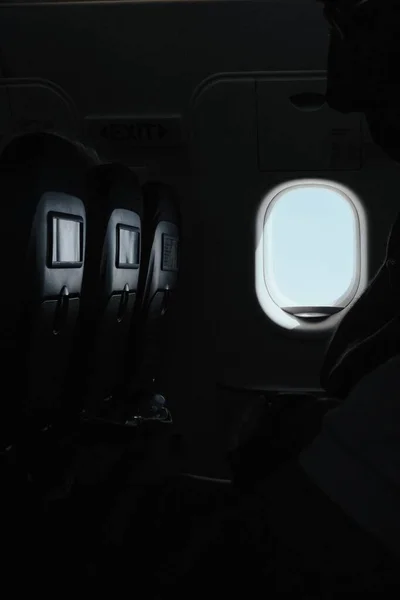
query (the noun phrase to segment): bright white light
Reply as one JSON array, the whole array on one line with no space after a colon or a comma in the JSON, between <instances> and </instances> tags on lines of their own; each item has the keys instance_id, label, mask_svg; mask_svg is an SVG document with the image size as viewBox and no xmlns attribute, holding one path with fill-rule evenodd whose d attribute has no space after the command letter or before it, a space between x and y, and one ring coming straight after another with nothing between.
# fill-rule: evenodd
<instances>
[{"instance_id":1,"label":"bright white light","mask_svg":"<svg viewBox=\"0 0 400 600\"><path fill-rule=\"evenodd\" d=\"M258 299L265 312L275 321L289 329L299 326L299 319L281 311L279 307L314 306L337 306L344 307L360 293L366 283L366 265L365 256L361 256L365 250L365 218L360 204L349 190L336 183L319 180L299 180L276 187L263 201L259 211L257 224L256 269L256 286ZM319 329L328 327L321 324Z\"/></svg>"}]
</instances>

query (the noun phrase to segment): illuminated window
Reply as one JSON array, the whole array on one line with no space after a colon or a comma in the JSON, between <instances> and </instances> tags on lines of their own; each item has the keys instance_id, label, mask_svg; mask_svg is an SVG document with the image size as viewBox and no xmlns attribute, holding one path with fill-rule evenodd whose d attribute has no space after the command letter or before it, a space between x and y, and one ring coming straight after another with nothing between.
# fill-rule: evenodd
<instances>
[{"instance_id":1,"label":"illuminated window","mask_svg":"<svg viewBox=\"0 0 400 600\"><path fill-rule=\"evenodd\" d=\"M263 305L272 318L291 328L303 322L318 323L339 312L349 304L360 288L361 268L361 232L359 212L351 198L341 189L331 184L308 181L284 186L263 204L263 217L256 259L257 263L258 279L262 276L264 291ZM272 314L274 310L286 314L280 319L274 318ZM260 281L257 282L257 292L260 300Z\"/></svg>"}]
</instances>

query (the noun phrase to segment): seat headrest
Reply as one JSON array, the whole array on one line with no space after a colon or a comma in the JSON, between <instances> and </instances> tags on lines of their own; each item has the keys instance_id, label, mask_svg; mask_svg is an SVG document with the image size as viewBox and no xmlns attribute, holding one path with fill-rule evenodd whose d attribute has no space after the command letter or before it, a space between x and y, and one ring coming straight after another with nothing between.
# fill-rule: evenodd
<instances>
[{"instance_id":1,"label":"seat headrest","mask_svg":"<svg viewBox=\"0 0 400 600\"><path fill-rule=\"evenodd\" d=\"M321 373L321 384L326 390L331 390L331 373L335 370L335 379L338 379L337 370L339 364L346 367L346 356L351 356L354 363L358 348L368 339L368 348L372 348L375 337L381 330L386 330L388 325L400 312L400 271L397 267L400 263L400 212L390 230L387 245L385 259L374 278L361 296L346 314L335 331L328 347Z\"/></svg>"}]
</instances>

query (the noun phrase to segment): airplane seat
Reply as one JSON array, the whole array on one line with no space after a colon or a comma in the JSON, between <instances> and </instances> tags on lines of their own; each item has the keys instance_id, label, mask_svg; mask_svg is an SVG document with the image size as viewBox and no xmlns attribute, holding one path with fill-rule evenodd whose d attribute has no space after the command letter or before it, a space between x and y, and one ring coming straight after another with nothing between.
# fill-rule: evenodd
<instances>
[{"instance_id":1,"label":"airplane seat","mask_svg":"<svg viewBox=\"0 0 400 600\"><path fill-rule=\"evenodd\" d=\"M71 384L75 388L82 383L81 407L87 420L95 419L111 410L114 390L123 372L126 344L136 299L140 268L142 204L141 190L135 175L129 168L121 164L110 163L96 166L87 172L85 204L87 219L87 239L78 337L76 341L77 351L72 369Z\"/></svg>"},{"instance_id":2,"label":"airplane seat","mask_svg":"<svg viewBox=\"0 0 400 600\"><path fill-rule=\"evenodd\" d=\"M329 395L344 398L356 382L363 376L396 354L400 351L400 325L399 321L400 303L399 299L400 281L400 272L398 268L400 261L400 212L390 231L388 239L385 259L371 283L343 318L333 335L327 350L321 372L321 384Z\"/></svg>"},{"instance_id":3,"label":"airplane seat","mask_svg":"<svg viewBox=\"0 0 400 600\"><path fill-rule=\"evenodd\" d=\"M143 186L143 207L144 211L141 273L138 292L139 299L134 319L131 352L127 369L130 393L137 397L151 395L157 404L164 405L164 398L159 392L163 353L168 352L169 334L166 316L177 286L179 266L180 224L179 206L174 190L170 186L156 182L149 182Z\"/></svg>"},{"instance_id":4,"label":"airplane seat","mask_svg":"<svg viewBox=\"0 0 400 600\"><path fill-rule=\"evenodd\" d=\"M3 398L1 412L1 438L4 445L13 443L22 432L35 431L48 426L58 413L80 305L86 231L86 216L83 200L83 173L95 159L84 146L52 133L30 133L15 137L4 149L0 157L0 183L2 191L1 248L4 259L2 268L3 282L0 340L2 351L2 385L7 394Z\"/></svg>"}]
</instances>

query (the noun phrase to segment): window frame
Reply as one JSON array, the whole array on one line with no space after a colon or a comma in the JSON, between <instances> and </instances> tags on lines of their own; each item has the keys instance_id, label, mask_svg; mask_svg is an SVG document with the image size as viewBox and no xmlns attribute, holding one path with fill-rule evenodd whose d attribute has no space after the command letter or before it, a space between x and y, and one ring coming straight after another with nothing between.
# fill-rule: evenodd
<instances>
[{"instance_id":1,"label":"window frame","mask_svg":"<svg viewBox=\"0 0 400 600\"><path fill-rule=\"evenodd\" d=\"M325 336L337 325L340 320L366 288L368 280L367 273L368 260L367 231L367 224L365 212L362 204L355 192L345 185L333 180L313 178L306 178L286 181L271 188L261 201L256 218L256 250L255 267L256 293L259 304L266 316L280 329L292 334ZM320 187L331 190L339 194L349 202L354 214L357 231L357 241L356 271L353 283L349 291L341 296L348 303L336 313L320 319L311 319L295 316L286 312L274 301L265 278L265 267L264 252L265 238L264 229L269 216L274 205L287 191L302 187Z\"/></svg>"}]
</instances>

